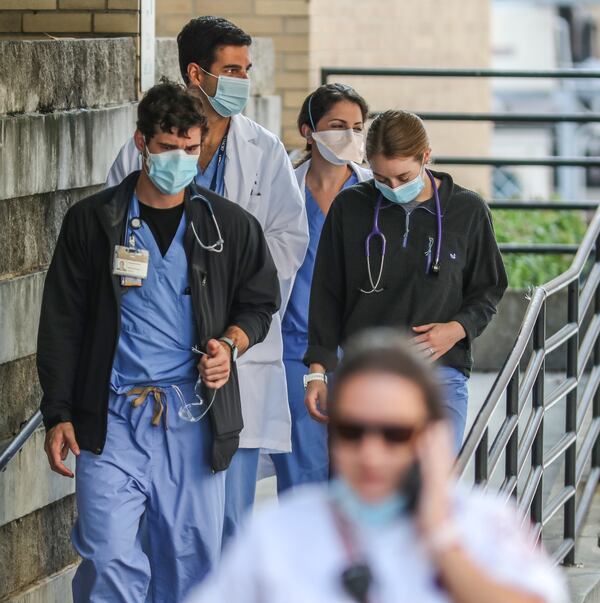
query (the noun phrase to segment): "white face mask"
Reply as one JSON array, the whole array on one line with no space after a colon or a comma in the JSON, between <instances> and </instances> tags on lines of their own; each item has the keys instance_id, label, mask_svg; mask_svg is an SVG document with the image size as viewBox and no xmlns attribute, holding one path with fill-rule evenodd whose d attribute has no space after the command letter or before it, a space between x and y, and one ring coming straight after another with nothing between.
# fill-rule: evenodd
<instances>
[{"instance_id":1,"label":"white face mask","mask_svg":"<svg viewBox=\"0 0 600 603\"><path fill-rule=\"evenodd\" d=\"M329 130L317 132L312 131L312 139L316 144L321 155L329 162L335 165L344 165L350 162L354 162L359 164L363 162L365 144L363 131L359 132L350 129L344 130Z\"/></svg>"}]
</instances>

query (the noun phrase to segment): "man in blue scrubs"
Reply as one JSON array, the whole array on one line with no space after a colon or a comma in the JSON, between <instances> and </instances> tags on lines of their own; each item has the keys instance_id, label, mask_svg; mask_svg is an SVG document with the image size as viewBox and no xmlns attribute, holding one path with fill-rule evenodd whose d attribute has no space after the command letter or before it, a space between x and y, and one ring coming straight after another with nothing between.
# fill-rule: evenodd
<instances>
[{"instance_id":1,"label":"man in blue scrubs","mask_svg":"<svg viewBox=\"0 0 600 603\"><path fill-rule=\"evenodd\" d=\"M180 86L166 82L152 88L139 105L135 144L142 158L142 171L132 173L120 184L79 202L67 213L46 280L38 340L38 366L43 395L41 407L47 432L46 450L52 469L63 475L74 477L63 463L70 449L76 456L78 518L71 539L82 560L73 581L74 602L171 603L180 602L210 569L220 555L225 503L225 470L235 453L243 424L235 363L237 356L264 338L279 304L279 288L276 271L259 223L242 209L211 191L190 184L196 174L204 117L197 99ZM144 518L147 544L143 549L140 526Z\"/></svg>"}]
</instances>

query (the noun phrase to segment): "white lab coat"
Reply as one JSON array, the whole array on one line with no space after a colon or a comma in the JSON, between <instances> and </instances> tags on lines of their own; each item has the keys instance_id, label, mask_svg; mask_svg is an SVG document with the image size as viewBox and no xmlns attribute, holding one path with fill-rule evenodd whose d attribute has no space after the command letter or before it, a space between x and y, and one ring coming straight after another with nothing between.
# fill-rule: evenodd
<instances>
[{"instance_id":1,"label":"white lab coat","mask_svg":"<svg viewBox=\"0 0 600 603\"><path fill-rule=\"evenodd\" d=\"M254 515L227 549L219 566L189 599L186 603L216 603L220 602L253 603L351 603L352 599L343 590L339 576L351 564L331 511L327 485L312 485L297 489L281 499L279 505L271 504ZM521 528L515 509L496 496L478 490L470 491L461 488L455 491L453 514L465 552L494 580L540 597L546 603L566 603L569 599L563 574L543 551L535 547L528 531ZM372 600L381 603L451 603L448 595L436 586L436 572L417 533L413 519L403 516L391 525L359 529L354 542L373 573Z\"/></svg>"},{"instance_id":2,"label":"white lab coat","mask_svg":"<svg viewBox=\"0 0 600 603\"><path fill-rule=\"evenodd\" d=\"M304 258L308 243L308 228L305 208L290 160L280 140L260 125L240 114L232 117L228 137L224 178L225 197L239 205L257 218L263 228L267 242L279 275L282 298L281 311L273 317L273 321L265 341L255 346L239 359L238 368L244 425L240 440L240 448L260 448L267 452L289 452L291 448L291 424L282 352L281 318L290 295L295 275ZM107 184L111 186L120 182L128 174L141 168L140 154L131 138L120 151L108 175Z\"/></svg>"}]
</instances>

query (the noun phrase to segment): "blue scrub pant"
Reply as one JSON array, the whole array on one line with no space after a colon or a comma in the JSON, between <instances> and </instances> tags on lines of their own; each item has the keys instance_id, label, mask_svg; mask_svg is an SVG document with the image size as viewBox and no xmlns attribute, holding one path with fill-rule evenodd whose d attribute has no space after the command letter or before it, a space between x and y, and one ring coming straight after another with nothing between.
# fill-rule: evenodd
<instances>
[{"instance_id":1,"label":"blue scrub pant","mask_svg":"<svg viewBox=\"0 0 600 603\"><path fill-rule=\"evenodd\" d=\"M329 473L329 466L327 436L327 426L312 419L309 414L304 403L305 393L303 383L303 377L307 371L306 367L301 360L284 359L286 372L288 396L291 414L292 426L292 452L284 454L273 454L271 458L276 470L277 480L277 489L279 494L290 488L307 483L327 481Z\"/></svg>"},{"instance_id":2,"label":"blue scrub pant","mask_svg":"<svg viewBox=\"0 0 600 603\"><path fill-rule=\"evenodd\" d=\"M259 448L239 448L236 452L226 473L225 494L225 516L223 528L223 546L238 531L247 513L251 510L254 503L260 450Z\"/></svg>"},{"instance_id":3,"label":"blue scrub pant","mask_svg":"<svg viewBox=\"0 0 600 603\"><path fill-rule=\"evenodd\" d=\"M110 394L107 438L103 454L97 455L83 450L76 462L76 493L78 517L72 533L72 543L82 559L72 583L74 603L180 603L192 587L202 580L220 557L224 507L225 472L213 474L210 467L211 429L207 419L192 424L178 417L179 400L171 388L166 390L167 409L158 427L151 424L154 400L150 394L142 406L134 409L126 395ZM193 384L180 386L184 396L193 396ZM141 519L144 523L148 554L142 548Z\"/></svg>"},{"instance_id":4,"label":"blue scrub pant","mask_svg":"<svg viewBox=\"0 0 600 603\"><path fill-rule=\"evenodd\" d=\"M454 440L454 448L457 454L460 450L463 440L467 417L468 399L468 378L461 372L455 368L447 367L438 367L437 372L439 381L442 388L442 405L447 416L453 428Z\"/></svg>"}]
</instances>

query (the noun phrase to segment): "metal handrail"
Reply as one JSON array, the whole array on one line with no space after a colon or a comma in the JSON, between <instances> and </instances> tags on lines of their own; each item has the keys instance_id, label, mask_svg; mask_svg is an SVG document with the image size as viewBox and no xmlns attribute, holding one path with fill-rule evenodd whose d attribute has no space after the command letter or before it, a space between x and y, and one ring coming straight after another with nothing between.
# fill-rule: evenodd
<instances>
[{"instance_id":1,"label":"metal handrail","mask_svg":"<svg viewBox=\"0 0 600 603\"><path fill-rule=\"evenodd\" d=\"M330 76L338 75L353 76L384 77L432 77L437 78L441 77L462 78L498 78L553 79L593 79L600 78L600 71L592 69L521 70L507 70L483 68L463 68L459 69L443 68L365 68L343 67L326 67L321 69L321 83L325 84Z\"/></svg>"},{"instance_id":2,"label":"metal handrail","mask_svg":"<svg viewBox=\"0 0 600 603\"><path fill-rule=\"evenodd\" d=\"M16 455L42 422L42 415L40 411L37 411L25 424L19 432L5 449L0 454L0 472L4 471L9 461Z\"/></svg>"},{"instance_id":3,"label":"metal handrail","mask_svg":"<svg viewBox=\"0 0 600 603\"><path fill-rule=\"evenodd\" d=\"M575 545L600 477L600 278L600 208L597 208L570 267L560 275L534 290L514 345L495 381L466 438L457 462L457 474L464 477L468 468L474 463L474 482L484 485L488 483L501 458L505 454L504 480L500 489L509 495L515 496L523 513L528 513L539 536L552 517L562 508L564 513L563 539L553 554L554 561L574 564ZM557 443L545 454L543 448L543 426L546 412L561 399L566 399L565 432ZM567 346L567 369L565 379L549 394L544 393L545 357L560 345ZM554 336L546 337L546 305L549 298L564 289L568 294L568 310L565 324ZM553 499L544 502L542 490L544 470L563 456L565 460L565 485ZM489 446L491 417L505 398L506 402L505 418L493 443ZM533 349L526 374L527 386L519 390L520 367L531 342ZM524 433L519 433L518 420L531 394L531 413ZM578 504L577 489L591 458L591 472ZM578 406L578 389L589 364L590 376ZM518 492L518 480L529 461L532 465L522 490ZM584 334L583 318L594 299L592 319ZM584 430L582 416L592 405L592 423ZM594 267L585 275L592 256ZM580 291L580 282L587 276L586 283ZM580 301L584 307L580 312Z\"/></svg>"}]
</instances>

